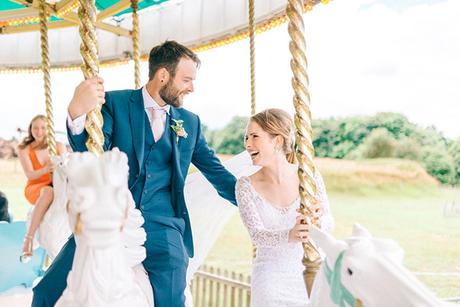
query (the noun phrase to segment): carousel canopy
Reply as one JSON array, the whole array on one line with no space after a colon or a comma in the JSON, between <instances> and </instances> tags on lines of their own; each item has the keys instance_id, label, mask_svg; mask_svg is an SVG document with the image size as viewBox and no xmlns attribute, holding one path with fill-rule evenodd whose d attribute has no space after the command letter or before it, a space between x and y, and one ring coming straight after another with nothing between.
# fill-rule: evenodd
<instances>
[{"instance_id":1,"label":"carousel canopy","mask_svg":"<svg viewBox=\"0 0 460 307\"><path fill-rule=\"evenodd\" d=\"M139 0L140 50L144 59L153 46L167 39L174 39L198 51L227 44L248 37L248 0ZM0 5L0 70L24 68L39 68L41 63L38 0L1 0ZM129 60L132 53L132 43L131 39L132 19L131 0L96 0L97 14L96 24L99 49L99 57L102 64ZM66 67L77 66L81 63L80 50L80 38L78 30L78 0L62 0L58 1L47 1L47 11L50 15L48 23L49 32L48 36L51 67ZM285 11L287 0L255 0L255 19L257 32L263 32L286 21ZM311 9L316 3L328 1L312 0L305 3L305 10Z\"/></svg>"}]
</instances>

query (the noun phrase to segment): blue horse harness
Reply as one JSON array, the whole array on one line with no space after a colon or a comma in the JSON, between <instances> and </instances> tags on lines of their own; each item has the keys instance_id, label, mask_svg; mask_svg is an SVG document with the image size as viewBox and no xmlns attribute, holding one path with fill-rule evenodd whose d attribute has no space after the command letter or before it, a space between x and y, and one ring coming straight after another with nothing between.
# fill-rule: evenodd
<instances>
[{"instance_id":1,"label":"blue horse harness","mask_svg":"<svg viewBox=\"0 0 460 307\"><path fill-rule=\"evenodd\" d=\"M356 307L355 303L356 301L352 294L345 288L341 282L341 267L345 251L342 251L339 255L335 263L334 270L330 269L326 261L324 267L323 265L325 275L327 280L330 287L330 297L333 302L337 305L341 307L345 307L349 306L352 307Z\"/></svg>"}]
</instances>

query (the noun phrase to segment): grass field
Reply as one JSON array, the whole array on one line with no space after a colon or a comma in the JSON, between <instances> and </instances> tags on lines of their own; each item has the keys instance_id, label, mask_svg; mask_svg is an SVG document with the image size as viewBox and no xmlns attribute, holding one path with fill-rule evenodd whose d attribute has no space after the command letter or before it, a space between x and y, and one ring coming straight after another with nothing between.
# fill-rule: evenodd
<instances>
[{"instance_id":1,"label":"grass field","mask_svg":"<svg viewBox=\"0 0 460 307\"><path fill-rule=\"evenodd\" d=\"M353 222L360 223L372 232L375 236L393 238L405 249L405 264L411 271L439 273L446 272L456 272L457 276L419 276L423 281L440 296L445 297L460 296L460 236L459 217L444 217L442 207L443 202L453 198L460 199L460 190L447 190L441 189L439 197L422 197L417 199L402 197L362 197L330 194L331 209L336 221L335 237L342 238L349 236ZM207 263L219 267L230 267L239 272L249 274L251 269L252 249L247 233L238 216L236 214L224 229L223 233L207 258Z\"/></svg>"},{"instance_id":2,"label":"grass field","mask_svg":"<svg viewBox=\"0 0 460 307\"><path fill-rule=\"evenodd\" d=\"M406 161L394 160L380 160L357 162L320 159L317 164L325 179L332 211L336 221L335 235L339 238L344 238L349 234L353 223L358 222L370 230L375 236L392 238L400 244L406 252L405 263L408 268L415 272L443 273L448 272L457 274L453 276L418 276L422 280L441 297L449 297L460 296L460 216L443 216L444 204L454 201L460 207L460 188L450 188L438 187L435 181L425 173L418 164ZM225 227L222 234L206 260L206 264L250 275L252 254L252 248L246 231L236 214ZM24 219L28 206L22 195L25 179L16 161L0 161L0 189L7 194L15 219Z\"/></svg>"},{"instance_id":3,"label":"grass field","mask_svg":"<svg viewBox=\"0 0 460 307\"><path fill-rule=\"evenodd\" d=\"M350 234L353 223L360 223L378 237L385 237L395 239L405 249L405 264L412 272L433 273L454 273L454 276L430 275L421 275L417 277L424 282L441 297L460 297L460 216L443 216L445 203L455 201L460 207L460 189L439 187L433 179L416 163L397 160L380 160L357 162L326 159L318 159L317 164L323 175L328 191L331 208L336 224L334 235L339 238L344 238ZM226 226L220 238L207 258L207 264L219 267L231 268L246 275L251 273L252 247L246 231L240 220L236 214Z\"/></svg>"}]
</instances>

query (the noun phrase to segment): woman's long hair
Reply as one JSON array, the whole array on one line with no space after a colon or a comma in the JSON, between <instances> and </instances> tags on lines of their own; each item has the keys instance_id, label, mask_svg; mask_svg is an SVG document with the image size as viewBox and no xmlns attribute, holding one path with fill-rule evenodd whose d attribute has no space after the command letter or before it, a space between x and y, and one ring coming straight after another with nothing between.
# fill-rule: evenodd
<instances>
[{"instance_id":1,"label":"woman's long hair","mask_svg":"<svg viewBox=\"0 0 460 307\"><path fill-rule=\"evenodd\" d=\"M35 121L40 119L46 122L46 117L43 115L36 115L31 121L28 128L28 134L22 141L18 146L19 149L24 149L33 142L35 141L35 139L32 134L32 126ZM37 148L42 149L47 147L47 141L45 137L45 141Z\"/></svg>"},{"instance_id":2,"label":"woman's long hair","mask_svg":"<svg viewBox=\"0 0 460 307\"><path fill-rule=\"evenodd\" d=\"M283 138L283 143L282 150L285 155L288 162L294 164L296 163L295 151L294 146L294 127L292 117L285 111L280 109L272 108L271 109L267 109L256 114L250 117L250 121L252 121L259 125L264 131L275 137L279 135Z\"/></svg>"}]
</instances>

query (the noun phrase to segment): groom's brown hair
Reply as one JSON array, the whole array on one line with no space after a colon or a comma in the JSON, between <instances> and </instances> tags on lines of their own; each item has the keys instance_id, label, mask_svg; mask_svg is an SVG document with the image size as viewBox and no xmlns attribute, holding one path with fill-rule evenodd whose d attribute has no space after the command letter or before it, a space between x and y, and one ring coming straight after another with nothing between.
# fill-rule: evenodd
<instances>
[{"instance_id":1,"label":"groom's brown hair","mask_svg":"<svg viewBox=\"0 0 460 307\"><path fill-rule=\"evenodd\" d=\"M154 76L157 71L162 68L166 68L172 78L174 78L176 71L177 66L181 58L188 58L192 60L196 63L197 67L199 67L201 62L197 55L193 51L186 47L180 44L175 41L165 41L163 44L156 46L150 51L149 58L149 80L153 79Z\"/></svg>"}]
</instances>

